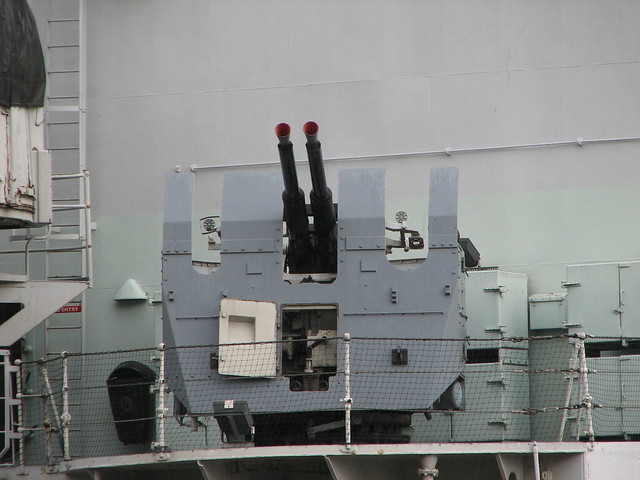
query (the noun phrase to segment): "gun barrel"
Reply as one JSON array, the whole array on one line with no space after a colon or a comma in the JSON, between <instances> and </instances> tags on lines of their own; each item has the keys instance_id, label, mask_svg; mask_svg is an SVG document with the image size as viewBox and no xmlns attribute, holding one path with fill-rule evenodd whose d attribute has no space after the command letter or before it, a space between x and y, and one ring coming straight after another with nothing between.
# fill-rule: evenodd
<instances>
[{"instance_id":1,"label":"gun barrel","mask_svg":"<svg viewBox=\"0 0 640 480\"><path fill-rule=\"evenodd\" d=\"M292 143L289 139L291 127L285 123L279 123L275 129L275 133L279 140L278 147L284 184L284 190L282 196L284 211L284 219L286 223L289 238L288 257L289 269L293 274L304 270L308 255L311 247L309 237L309 222L307 214L304 192L299 188Z\"/></svg>"},{"instance_id":2,"label":"gun barrel","mask_svg":"<svg viewBox=\"0 0 640 480\"><path fill-rule=\"evenodd\" d=\"M278 148L284 184L284 194L291 200L295 202L299 197L304 195L299 188L292 143L289 139L291 129L289 125L285 123L279 123L274 130L279 140Z\"/></svg>"},{"instance_id":3,"label":"gun barrel","mask_svg":"<svg viewBox=\"0 0 640 480\"><path fill-rule=\"evenodd\" d=\"M312 183L312 190L310 194L310 198L314 222L315 233L317 241L316 250L320 259L321 270L328 272L335 272L337 259L336 242L336 216L332 198L332 193L327 185L320 143L317 137L319 128L316 122L306 122L303 131L307 139L306 146Z\"/></svg>"},{"instance_id":4,"label":"gun barrel","mask_svg":"<svg viewBox=\"0 0 640 480\"><path fill-rule=\"evenodd\" d=\"M288 144L289 142L289 137L291 130L290 126L286 123L280 123L275 127L275 131L276 135L280 141L281 144Z\"/></svg>"},{"instance_id":5,"label":"gun barrel","mask_svg":"<svg viewBox=\"0 0 640 480\"><path fill-rule=\"evenodd\" d=\"M327 185L321 149L321 144L317 138L319 127L315 122L310 121L304 124L303 131L307 139L306 146L312 183L312 195L318 200L323 200L328 195L332 195Z\"/></svg>"}]
</instances>

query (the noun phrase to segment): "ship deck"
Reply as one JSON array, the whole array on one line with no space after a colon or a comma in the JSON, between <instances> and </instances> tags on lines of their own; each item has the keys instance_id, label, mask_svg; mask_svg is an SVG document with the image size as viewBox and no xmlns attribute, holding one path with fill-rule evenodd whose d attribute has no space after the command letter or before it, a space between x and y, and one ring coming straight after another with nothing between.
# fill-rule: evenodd
<instances>
[{"instance_id":1,"label":"ship deck","mask_svg":"<svg viewBox=\"0 0 640 480\"><path fill-rule=\"evenodd\" d=\"M436 462L440 479L457 478L466 471L468 478L499 478L515 480L534 478L536 458L539 472L558 472L556 478L582 479L585 471L585 453L598 449L600 445L612 446L613 444L594 444L575 442L487 442L483 443L434 443L354 445L348 448L344 445L329 445L226 448L165 452L77 459L57 465L58 470L47 472L49 478L75 478L86 477L98 480L130 478L177 478L203 478L209 480L241 480L265 476L271 479L330 479L334 480L420 478L418 470L431 462ZM635 444L628 442L617 444L632 448ZM423 474L421 478L432 478Z\"/></svg>"}]
</instances>

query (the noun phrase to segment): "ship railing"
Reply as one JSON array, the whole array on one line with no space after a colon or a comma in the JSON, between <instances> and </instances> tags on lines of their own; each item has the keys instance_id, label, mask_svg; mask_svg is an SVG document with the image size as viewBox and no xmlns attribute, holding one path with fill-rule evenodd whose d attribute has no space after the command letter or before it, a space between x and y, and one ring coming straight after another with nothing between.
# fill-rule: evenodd
<instances>
[{"instance_id":1,"label":"ship railing","mask_svg":"<svg viewBox=\"0 0 640 480\"><path fill-rule=\"evenodd\" d=\"M23 465L44 465L51 469L73 459L123 455L146 452L169 456L171 451L216 449L233 446L218 422L221 413L214 408L215 401L240 400L238 384L255 400L264 401L264 410L251 412L261 435L270 427L275 431L261 444L248 437L241 446L277 444L281 432L306 432L308 444L342 443L347 451L360 443L455 443L503 441L574 442L640 438L640 340L571 335L459 340L389 338L369 338L347 335L327 339L336 344L312 360L325 367L322 382L298 378L300 372L280 371L273 377L258 380L238 375L221 376L215 371L222 351L230 362L235 351L248 370L267 360L261 352L278 352L279 359L291 348L290 341L176 347L161 345L154 348L81 354L65 353L44 360L19 362L6 368L3 396L5 453L2 462ZM260 415L280 412L277 423L260 422ZM278 396L273 394L276 383L290 394ZM184 393L197 411L179 399ZM335 355L337 360L331 370L328 355ZM433 397L434 382L440 382L439 393Z\"/></svg>"}]
</instances>

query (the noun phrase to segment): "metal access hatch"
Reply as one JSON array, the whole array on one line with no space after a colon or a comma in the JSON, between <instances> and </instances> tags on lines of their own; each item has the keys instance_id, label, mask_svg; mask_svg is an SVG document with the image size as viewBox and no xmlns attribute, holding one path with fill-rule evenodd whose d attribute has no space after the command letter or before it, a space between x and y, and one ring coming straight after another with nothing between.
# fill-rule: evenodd
<instances>
[{"instance_id":1,"label":"metal access hatch","mask_svg":"<svg viewBox=\"0 0 640 480\"><path fill-rule=\"evenodd\" d=\"M612 263L573 265L567 266L567 280L564 284L568 291L567 297L568 305L568 322L566 327L580 330L595 336L640 336L640 262L633 262L621 263Z\"/></svg>"},{"instance_id":2,"label":"metal access hatch","mask_svg":"<svg viewBox=\"0 0 640 480\"><path fill-rule=\"evenodd\" d=\"M270 302L233 299L221 299L219 323L219 343L218 374L229 375L247 377L275 377L277 370L276 325L277 312L275 303Z\"/></svg>"},{"instance_id":3,"label":"metal access hatch","mask_svg":"<svg viewBox=\"0 0 640 480\"><path fill-rule=\"evenodd\" d=\"M619 263L620 297L620 309L622 329L622 335L626 336L635 337L640 336L640 262Z\"/></svg>"},{"instance_id":4,"label":"metal access hatch","mask_svg":"<svg viewBox=\"0 0 640 480\"><path fill-rule=\"evenodd\" d=\"M468 317L467 326L467 334L468 338L485 339L497 339L503 336L527 336L527 278L525 274L500 271L496 269L489 270L470 270L465 281L465 291L467 307L466 312Z\"/></svg>"}]
</instances>

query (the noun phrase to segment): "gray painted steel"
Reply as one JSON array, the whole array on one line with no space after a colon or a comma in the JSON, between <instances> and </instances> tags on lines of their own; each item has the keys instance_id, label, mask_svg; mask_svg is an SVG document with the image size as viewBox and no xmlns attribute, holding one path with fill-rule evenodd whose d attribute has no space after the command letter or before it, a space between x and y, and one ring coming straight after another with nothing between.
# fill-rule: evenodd
<instances>
[{"instance_id":1,"label":"gray painted steel","mask_svg":"<svg viewBox=\"0 0 640 480\"><path fill-rule=\"evenodd\" d=\"M88 60L87 140L94 195L96 287L86 295L86 352L154 345L162 338L158 303L121 305L112 298L126 279L136 278L151 298L158 300L161 281L159 263L163 176L177 164L216 165L219 170L198 171L195 211L219 215L224 166L271 162L272 126L284 119L298 125L311 116L322 123L327 157L360 159L327 164L328 183L336 185L338 167L362 164L387 168L387 219L398 209L409 211L410 219L419 218L424 207L423 179L431 166L460 167L460 223L481 251L483 263L528 276L527 295L567 296L560 302L535 303L537 333L569 333L577 323L607 335L637 335L638 318L633 301L639 288L626 282L638 264L618 270L618 264L639 260L640 228L635 220L640 203L639 162L640 97L636 91L640 75L640 4L632 2L514 2L505 0L458 3L443 1L393 3L383 0L359 2L167 0L85 2ZM559 455L541 450L542 468L549 468L556 478L625 477L638 466L635 443L610 442L583 454ZM58 44L82 42L62 36L61 22L47 25L47 19L75 19L79 4L72 0L31 1L42 38ZM78 163L68 148L77 136L65 113L50 114L49 146L58 149L58 172L67 172ZM45 50L51 76L66 94L77 95L67 72L76 68L70 47ZM595 411L604 421L596 430L612 436L638 431L634 403L629 409ZM567 384L531 377L531 407L561 404ZM590 368L619 371L625 378L637 369L635 357L590 358ZM529 350L530 368L567 368L566 360L551 362L552 347L532 343ZM592 380L596 400L617 405L625 393L621 383L614 386ZM215 339L215 299L203 307L205 320L183 318ZM24 357L33 360L45 355L41 328L26 336ZM516 453L505 443L494 445L492 452L519 455L520 464L531 466L531 444L521 443ZM531 417L531 438L542 439L548 423L557 427L559 418ZM119 457L103 464L90 460L78 467L84 470L144 461L141 457ZM220 295L208 289L212 277L204 277L187 296ZM454 445L455 453L474 454L475 444ZM455 462L472 469L477 463L456 455ZM622 313L618 288L630 294ZM446 453L429 444L416 453ZM565 289L562 282L580 280L584 286ZM508 431L487 433L501 439L512 434ZM270 170L273 166L246 167L247 171ZM596 270L606 270L613 275L596 276ZM102 477L122 475L117 469ZM473 329L483 333L485 322Z\"/></svg>"},{"instance_id":2,"label":"gray painted steel","mask_svg":"<svg viewBox=\"0 0 640 480\"><path fill-rule=\"evenodd\" d=\"M337 336L349 333L354 337L430 339L464 339L464 317L459 296L461 277L457 227L457 193L458 171L452 167L432 170L429 209L429 251L426 261L413 270L398 270L385 258L384 213L384 171L379 169L345 170L340 173L341 202L338 211L338 270L336 280L329 284L317 283L288 284L283 277L281 178L273 174L230 174L225 177L222 222L222 251L220 268L213 274L205 277L193 269L191 254L191 209L193 190L193 174L170 174L167 181L163 258L163 298L165 342L170 346L218 344L219 303L221 298L274 302L279 310L284 306L305 305L338 306ZM248 402L252 412L267 412L342 408L339 400L343 394L342 382L333 380L328 392L291 392L287 377L238 381L212 371L206 358L196 364L190 357L191 351L172 351L182 366L180 371L170 371L168 377L171 388L192 413L211 412L212 402L230 399ZM429 355L411 360L412 369L421 372L437 371L435 364L447 359L447 372L405 374L402 379L409 384L425 386L401 391L392 379L391 351L385 352L380 344L354 354L352 369L383 372L376 376L377 385L389 385L380 396L359 399L357 407L365 409L423 409L429 407L457 377L464 364L463 344L447 345L441 343L433 346ZM183 382L193 374L204 375L200 368L210 372L211 382L207 385ZM366 375L352 380L354 389L366 390ZM388 365L375 364L374 359L389 358ZM399 300L392 302L392 289Z\"/></svg>"}]
</instances>

